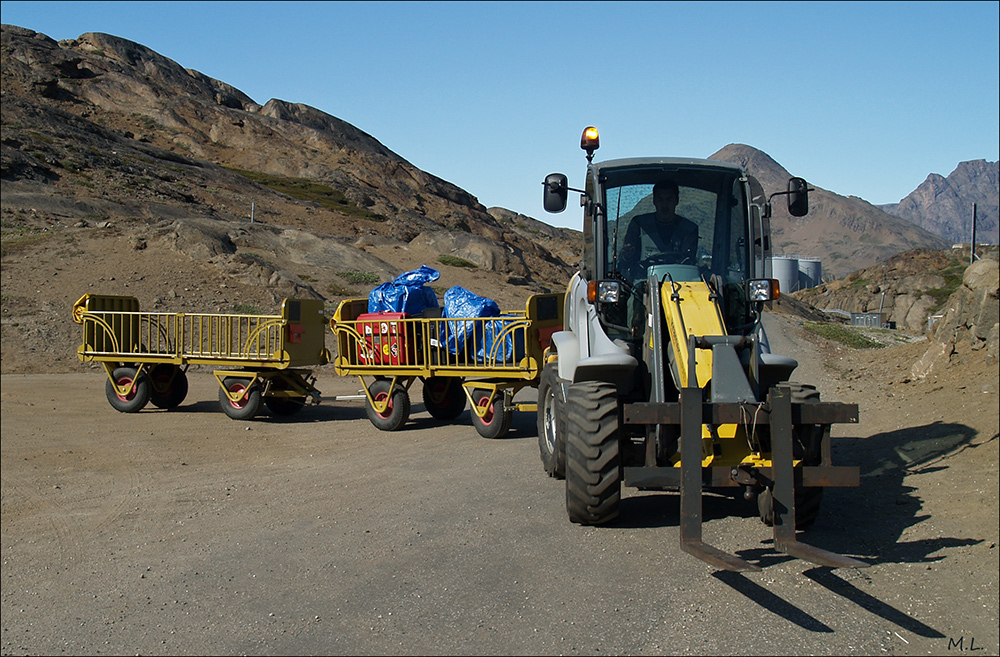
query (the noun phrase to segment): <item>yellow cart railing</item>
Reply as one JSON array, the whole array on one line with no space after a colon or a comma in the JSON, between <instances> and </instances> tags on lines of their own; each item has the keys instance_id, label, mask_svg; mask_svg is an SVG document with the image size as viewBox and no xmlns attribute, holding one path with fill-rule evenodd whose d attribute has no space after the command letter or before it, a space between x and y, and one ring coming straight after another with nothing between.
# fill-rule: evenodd
<instances>
[{"instance_id":1,"label":"yellow cart railing","mask_svg":"<svg viewBox=\"0 0 1000 657\"><path fill-rule=\"evenodd\" d=\"M422 380L425 407L432 416L444 420L455 419L464 409L467 401L471 406L473 423L479 433L488 438L499 438L509 431L513 410L536 410L537 403L513 403L513 397L524 387L537 387L545 350L553 333L562 327L564 293L530 296L523 310L503 313L497 317L471 318L446 318L435 315L441 308L432 309L420 317L405 317L393 313L367 314L368 299L351 299L342 301L329 324L337 339L337 356L334 362L337 374L359 376L366 393L369 417L374 425L383 430L396 430L406 422L410 411L409 388L416 379Z\"/></svg>"},{"instance_id":2,"label":"yellow cart railing","mask_svg":"<svg viewBox=\"0 0 1000 657\"><path fill-rule=\"evenodd\" d=\"M150 401L161 409L179 406L187 391L186 370L191 365L237 368L212 372L220 385L220 406L233 419L250 419L265 405L277 415L293 414L308 402L319 403L319 393L312 384L312 371L303 369L328 363L331 355L325 346L326 321L322 301L310 299L284 299L279 315L142 312L135 296L84 295L73 306L73 318L82 328L82 342L77 353L82 362L101 362L108 376L107 395L112 406L122 412L138 412Z\"/></svg>"}]
</instances>

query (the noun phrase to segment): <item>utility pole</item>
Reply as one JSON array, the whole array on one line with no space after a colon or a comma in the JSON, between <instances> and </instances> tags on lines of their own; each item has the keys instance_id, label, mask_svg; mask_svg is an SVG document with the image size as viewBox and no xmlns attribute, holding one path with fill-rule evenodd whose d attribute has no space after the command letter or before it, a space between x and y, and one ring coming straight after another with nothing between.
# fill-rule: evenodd
<instances>
[{"instance_id":1,"label":"utility pole","mask_svg":"<svg viewBox=\"0 0 1000 657\"><path fill-rule=\"evenodd\" d=\"M976 258L976 235L977 213L977 203L973 203L972 227L970 257L970 266L973 264Z\"/></svg>"}]
</instances>

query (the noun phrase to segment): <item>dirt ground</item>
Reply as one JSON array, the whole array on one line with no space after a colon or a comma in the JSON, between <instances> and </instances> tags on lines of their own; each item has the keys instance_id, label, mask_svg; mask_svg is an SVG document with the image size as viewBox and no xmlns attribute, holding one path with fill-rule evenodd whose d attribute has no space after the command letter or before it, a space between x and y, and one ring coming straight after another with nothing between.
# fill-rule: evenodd
<instances>
[{"instance_id":1,"label":"dirt ground","mask_svg":"<svg viewBox=\"0 0 1000 657\"><path fill-rule=\"evenodd\" d=\"M560 571L542 600L515 605L559 622L534 640L510 617L506 632L476 634L459 608L481 607L507 585L473 586L468 599L434 598L423 587L459 590L483 577L482 565L450 564L447 573L431 569L435 583L393 595L419 597L426 631L405 636L389 631L385 608L344 600L341 610L324 606L314 619L301 610L314 593L308 579L342 573L334 580L366 599L397 579L395 558L421 545L421 535L453 534L459 553L484 537L483 521L499 534L474 550L486 560L505 559L522 575L539 557L527 534L572 530L559 510L558 484L540 474L530 412L516 420L513 440L482 442L469 427L441 428L418 416L401 434L374 433L358 401L323 403L300 428L292 421L231 422L219 413L209 373L193 377L191 400L175 412L114 413L104 401L101 372L2 376L2 654L197 654L201 645L211 652L238 654L546 654L663 654L998 654L997 366L983 363L979 353L957 352L954 366L922 380L911 380L908 368L926 348L920 341L870 353L839 347L805 333L794 318L775 314L775 345L799 358L801 379L819 381L824 400L859 403L861 423L835 430L835 459L861 466L862 486L830 495L812 542L874 564L846 581L821 568L792 574L766 567L757 585L709 578L694 562L678 561L685 580L671 579L670 596L690 617L673 638L609 641L607 630L591 638L544 598L579 595L580 577ZM741 590L731 616L760 616L757 605L788 620L792 629L748 646L729 642L739 630L696 640L700 607L720 595L709 591L714 580ZM810 586L837 592L850 604L834 616L858 631L863 641L836 628L830 636L798 619ZM676 551L676 545L640 550L649 531L642 523L594 533L601 549L628 555ZM415 535L385 544L372 537L394 522L403 499L418 503L425 511L404 511L404 525L429 512L433 516ZM344 626L341 640L315 634L329 615L345 623L356 614L372 625L360 638ZM749 520L719 518L708 506L708 531L721 530L742 540ZM324 374L319 385L326 396L356 394L356 381ZM650 578L636 574L635 585L618 594L634 605L652 596ZM426 545L419 562L442 559L441 546ZM337 543L332 554L313 544L318 536ZM280 585L286 587L278 598L257 595ZM259 619L241 631L244 614ZM491 482L477 493L472 481ZM768 602L777 594L789 603Z\"/></svg>"},{"instance_id":2,"label":"dirt ground","mask_svg":"<svg viewBox=\"0 0 1000 657\"><path fill-rule=\"evenodd\" d=\"M280 506L302 504L311 509L324 495L311 454L327 425L345 449L324 466L325 485L337 488L360 476L350 458L371 435L360 405L325 410L301 432L282 422L239 424L221 417L211 391L172 413L142 413L130 422L109 408L103 394L102 371L77 361L78 326L70 320L70 305L85 292L137 295L145 309L156 300L164 311L225 312L236 300L272 309L277 303L258 287L224 275L209 264L197 265L154 243L121 265L128 248L98 241L4 256L2 354L2 653L163 653L195 651L198 637L214 636L207 645L221 652L346 652L361 645L241 643L238 636L215 636L226 622L199 606L200 619L184 626L189 643L150 643L155 629L130 622L143 598L135 579L155 585L157 567L177 556L211 552L213 545L183 545L183 523L217 522L219 536L238 536ZM852 350L804 332L796 317L779 311L769 319L782 327L774 349L800 359L800 380L818 383L824 400L859 404L861 423L839 431L835 457L861 467L863 485L834 497L850 514L825 506L824 536L839 549L874 563L860 576L867 586L853 601L861 608L897 620L878 642L863 645L811 644L801 650L814 654L939 654L961 652L998 655L998 366L985 352L959 345L949 364L918 380L910 370L928 347L923 340L876 350ZM603 646L516 643L493 644L484 636L477 644L373 643L361 652L422 654L418 650L453 653L593 653ZM421 471L401 483L414 500L422 500L442 473L460 466L432 438L441 431L421 424L422 458L406 438L399 449L421 461ZM715 642L710 644L618 644L618 652L799 654L793 642L765 641L750 648ZM207 576L217 583L220 606L254 588L224 580L223 571L204 573L192 565L166 599L150 592L145 601L183 614L184 588ZM482 273L441 266L443 287L460 284L513 308L526 290L502 285ZM324 556L301 552L304 540L270 526L288 551L300 555L302 573L263 568L254 577L302 579L303 591ZM134 533L150 504L171 506L175 531L157 527L153 543ZM355 382L334 376L328 365L320 373L324 395L357 393ZM378 487L400 485L399 481L378 481L382 452L359 466L372 469L364 483ZM83 591L94 590L101 620L80 618ZM502 499L492 499L474 513L508 517ZM149 499L150 479L170 482L167 498ZM345 503L361 516L373 505L360 493ZM301 477L315 487L288 497L289 483ZM483 467L490 457L471 456L464 468ZM533 436L524 437L513 449L534 451ZM206 441L216 425L230 440ZM533 418L522 420L521 432L533 433ZM174 444L168 457L159 451L164 439ZM97 572L104 578L97 590L89 579ZM188 445L197 468L182 457ZM496 471L483 470L482 478L500 477ZM62 607L78 616L60 617ZM494 445L475 445L480 454ZM413 254L415 268L423 254Z\"/></svg>"}]
</instances>

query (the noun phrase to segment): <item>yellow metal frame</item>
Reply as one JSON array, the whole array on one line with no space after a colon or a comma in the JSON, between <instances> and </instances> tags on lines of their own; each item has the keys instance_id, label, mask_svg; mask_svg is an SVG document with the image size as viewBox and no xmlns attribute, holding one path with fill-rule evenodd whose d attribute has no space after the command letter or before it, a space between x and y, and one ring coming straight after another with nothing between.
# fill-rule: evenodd
<instances>
[{"instance_id":1,"label":"yellow metal frame","mask_svg":"<svg viewBox=\"0 0 1000 657\"><path fill-rule=\"evenodd\" d=\"M253 384L257 381L262 381L262 396L267 397L302 398L318 403L319 392L308 379L312 372L305 370L288 369L259 371L247 370L216 370L212 372L214 377L227 397L234 403L240 402L249 392ZM249 380L243 391L238 394L231 393L224 384L225 378L240 378ZM284 389L275 389L274 381L280 381L288 387Z\"/></svg>"},{"instance_id":2,"label":"yellow metal frame","mask_svg":"<svg viewBox=\"0 0 1000 657\"><path fill-rule=\"evenodd\" d=\"M675 362L681 385L688 385L689 367L687 348L690 336L727 336L721 311L708 285L704 282L676 282L667 280L661 287L661 302L671 343L677 346ZM757 405L747 404L746 418L743 424L703 425L702 466L748 466L758 468L769 468L773 463L760 452L753 417ZM695 373L698 388L703 388L712 379L713 353L710 349L695 349ZM681 467L679 460L674 467ZM716 454L716 445L720 453Z\"/></svg>"},{"instance_id":3,"label":"yellow metal frame","mask_svg":"<svg viewBox=\"0 0 1000 657\"><path fill-rule=\"evenodd\" d=\"M122 389L113 378L113 370L122 363L135 364L138 373L155 364L225 366L238 366L241 370L221 370L213 372L221 388L224 377L239 377L263 381L265 396L277 396L317 398L319 393L306 379L312 372L292 369L326 364L332 359L325 345L326 320L322 301L313 299L284 299L279 315L192 313L141 312L138 300L131 296L84 294L73 306L72 317L82 328L82 342L77 352L82 362L100 362L115 389L124 396L128 396L135 381ZM272 381L280 379L287 385L284 389L273 389Z\"/></svg>"},{"instance_id":4,"label":"yellow metal frame","mask_svg":"<svg viewBox=\"0 0 1000 657\"><path fill-rule=\"evenodd\" d=\"M523 311L508 311L498 317L468 318L413 317L396 319L388 317L359 319L368 309L368 299L349 299L341 302L329 324L337 339L337 356L333 364L338 375L355 375L359 377L369 401L376 412L383 413L388 402L377 402L371 397L364 376L390 378L390 395L401 380L408 389L415 378L448 377L463 379L463 390L476 413L482 418L488 410L473 403L472 392L477 389L489 390L491 405L498 392L513 395L523 387L537 385L549 335L562 327L564 293L529 296ZM518 404L513 407L520 410L534 410L538 404ZM482 349L485 337L493 340L489 352ZM453 347L459 335L466 337L462 348Z\"/></svg>"}]
</instances>

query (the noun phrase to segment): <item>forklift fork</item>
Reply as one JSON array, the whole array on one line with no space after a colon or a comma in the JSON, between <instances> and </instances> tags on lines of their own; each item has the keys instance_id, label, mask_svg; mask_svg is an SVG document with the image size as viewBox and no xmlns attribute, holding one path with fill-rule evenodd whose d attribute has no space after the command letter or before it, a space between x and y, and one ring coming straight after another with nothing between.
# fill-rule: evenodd
<instances>
[{"instance_id":1,"label":"forklift fork","mask_svg":"<svg viewBox=\"0 0 1000 657\"><path fill-rule=\"evenodd\" d=\"M772 390L770 419L771 425L774 520L773 524L774 546L780 552L818 565L836 568L847 567L868 567L867 563L799 542L795 537L794 468L791 394L788 388L778 387ZM705 543L702 539L702 391L696 387L684 387L680 394L681 432L681 500L680 541L682 550L719 569L738 572L759 571L760 567Z\"/></svg>"}]
</instances>

